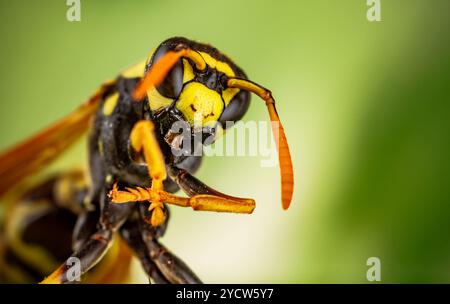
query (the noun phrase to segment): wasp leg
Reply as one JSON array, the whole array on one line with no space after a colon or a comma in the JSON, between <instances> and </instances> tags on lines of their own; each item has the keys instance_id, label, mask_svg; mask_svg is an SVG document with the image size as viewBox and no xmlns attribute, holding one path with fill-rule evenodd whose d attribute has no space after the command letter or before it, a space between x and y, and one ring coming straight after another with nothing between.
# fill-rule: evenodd
<instances>
[{"instance_id":1,"label":"wasp leg","mask_svg":"<svg viewBox=\"0 0 450 304\"><path fill-rule=\"evenodd\" d=\"M159 226L155 228L145 224L142 220L138 222L138 228L146 250L146 254L153 262L157 267L159 271L169 283L176 284L201 284L202 282L188 266L179 258L173 254L164 246L158 242L158 239L162 234ZM141 218L147 217L149 211L145 209L142 205L139 205Z\"/></svg>"},{"instance_id":2,"label":"wasp leg","mask_svg":"<svg viewBox=\"0 0 450 304\"><path fill-rule=\"evenodd\" d=\"M126 188L126 191L120 191L115 184L109 195L111 198L112 202L119 204L123 203L138 202L159 201L183 207L192 207L192 209L200 211L209 211L235 213L252 213L255 207L255 203L253 199L226 197L208 194L200 194L187 198L171 194L164 191L156 191L150 188L143 188L139 187L135 188ZM151 204L149 210L153 210ZM152 226L157 227L153 223Z\"/></svg>"},{"instance_id":3,"label":"wasp leg","mask_svg":"<svg viewBox=\"0 0 450 304\"><path fill-rule=\"evenodd\" d=\"M157 139L154 133L154 126L151 121L141 120L135 124L130 134L130 143L135 152L143 154L145 160L147 164L149 175L151 179L151 189L158 191L163 191L164 189L163 182L167 177L164 159ZM155 227L161 225L165 222L164 203L156 197L151 200L151 204L148 210L153 210L150 220L151 225ZM111 200L115 203L114 199Z\"/></svg>"},{"instance_id":4,"label":"wasp leg","mask_svg":"<svg viewBox=\"0 0 450 304\"><path fill-rule=\"evenodd\" d=\"M152 122L147 120L138 121L133 128L130 135L130 140L132 148L138 153L142 153L147 163L150 178L152 179L152 189L157 190L163 190L163 182L166 178L167 174L166 173L164 158L157 139L154 133L154 126Z\"/></svg>"},{"instance_id":5,"label":"wasp leg","mask_svg":"<svg viewBox=\"0 0 450 304\"><path fill-rule=\"evenodd\" d=\"M48 195L53 198L54 203L59 207L64 208L69 210L78 216L72 234L72 247L73 251L77 251L81 246L97 229L96 225L98 221L99 215L98 211L94 210L93 205L87 203L88 189L85 178L84 172L80 170L75 170L58 176L52 184L51 191Z\"/></svg>"},{"instance_id":6,"label":"wasp leg","mask_svg":"<svg viewBox=\"0 0 450 304\"><path fill-rule=\"evenodd\" d=\"M90 236L94 234L97 229L97 225L99 217L98 212L90 211L92 212L85 212L79 215L72 233L72 250L77 251L81 248L83 244L89 240Z\"/></svg>"},{"instance_id":7,"label":"wasp leg","mask_svg":"<svg viewBox=\"0 0 450 304\"><path fill-rule=\"evenodd\" d=\"M40 283L46 284L57 284L68 283L80 278L81 275L85 273L91 268L98 263L98 262L104 255L111 244L113 232L112 230L101 229L91 236L91 237L82 247L79 251L75 252L71 257L49 276Z\"/></svg>"},{"instance_id":8,"label":"wasp leg","mask_svg":"<svg viewBox=\"0 0 450 304\"><path fill-rule=\"evenodd\" d=\"M187 171L171 165L169 172L171 177L188 196L192 196L205 194L208 195L212 195L224 198L229 198L238 201L243 200L247 200L242 198L230 196L220 192L208 186L192 175Z\"/></svg>"},{"instance_id":9,"label":"wasp leg","mask_svg":"<svg viewBox=\"0 0 450 304\"><path fill-rule=\"evenodd\" d=\"M110 204L106 197L107 196L103 193L100 198L101 211L99 221L98 220L99 227L97 231L70 257L56 270L41 283L67 283L73 281L74 277L77 278L85 273L99 262L111 245L113 235L126 220L133 210L134 204L124 205L119 206L115 204Z\"/></svg>"},{"instance_id":10,"label":"wasp leg","mask_svg":"<svg viewBox=\"0 0 450 304\"><path fill-rule=\"evenodd\" d=\"M54 187L54 195L56 203L60 206L68 209L78 215L75 226L72 233L72 250L77 251L89 238L97 229L96 225L98 221L99 215L98 211L94 210L92 205L88 204L86 198L88 194L87 187L85 183L83 171L74 171L59 178Z\"/></svg>"},{"instance_id":11,"label":"wasp leg","mask_svg":"<svg viewBox=\"0 0 450 304\"><path fill-rule=\"evenodd\" d=\"M163 235L167 225L167 221L162 225L157 227L153 227L145 224L142 220L148 216L150 211L143 205L139 205L139 213L135 212L120 229L121 236L133 250L140 261L144 270L153 281L158 284L165 284L169 283L176 284L182 283L187 284L197 284L202 283L198 277L193 272L184 262L173 254L156 240Z\"/></svg>"},{"instance_id":12,"label":"wasp leg","mask_svg":"<svg viewBox=\"0 0 450 304\"><path fill-rule=\"evenodd\" d=\"M178 197L164 191L163 182L167 176L164 159L157 140L153 132L154 126L150 121L139 121L134 127L130 136L131 145L136 152L143 153L148 166L149 174L152 179L152 184L151 188L127 188L127 191L119 191L116 184L109 194L112 202L116 203L139 202L143 202L147 201L151 202L149 210L153 210L150 222L152 226L156 227L164 223L165 219L163 208L163 203L169 203L185 207L191 206L194 210L239 213L252 213L256 204L253 199L240 198L227 195L213 189L207 186L195 178L186 171L175 167L171 169L171 174L180 187L184 189L188 195L193 196L190 199Z\"/></svg>"},{"instance_id":13,"label":"wasp leg","mask_svg":"<svg viewBox=\"0 0 450 304\"><path fill-rule=\"evenodd\" d=\"M120 234L122 238L134 252L137 258L139 259L144 270L149 277L149 283L151 278L156 284L166 284L170 282L165 278L156 265L152 260L147 252L147 248L143 241L138 221L139 214L137 212L120 228Z\"/></svg>"},{"instance_id":14,"label":"wasp leg","mask_svg":"<svg viewBox=\"0 0 450 304\"><path fill-rule=\"evenodd\" d=\"M170 176L187 195L191 197L191 204L195 210L216 211L223 212L246 213L252 213L255 207L255 200L248 198L243 198L231 196L220 192L208 186L192 175L187 171L171 165L169 172Z\"/></svg>"},{"instance_id":15,"label":"wasp leg","mask_svg":"<svg viewBox=\"0 0 450 304\"><path fill-rule=\"evenodd\" d=\"M183 261L169 251L166 247L161 244L155 239L151 239L145 242L148 251L151 258L157 266L159 270L171 284L202 284L201 280L195 275Z\"/></svg>"}]
</instances>

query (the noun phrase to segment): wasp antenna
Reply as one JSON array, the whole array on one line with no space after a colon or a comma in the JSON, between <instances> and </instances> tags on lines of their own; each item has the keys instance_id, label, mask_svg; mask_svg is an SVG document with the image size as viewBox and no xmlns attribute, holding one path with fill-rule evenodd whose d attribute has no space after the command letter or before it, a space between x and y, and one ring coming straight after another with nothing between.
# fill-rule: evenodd
<instances>
[{"instance_id":1,"label":"wasp antenna","mask_svg":"<svg viewBox=\"0 0 450 304\"><path fill-rule=\"evenodd\" d=\"M272 131L277 148L278 151L281 177L282 205L283 209L287 210L289 208L293 194L293 187L294 181L292 161L286 136L275 106L275 101L270 91L267 89L249 80L237 78L229 78L227 82L228 87L246 90L257 95L266 102L266 104L272 124Z\"/></svg>"},{"instance_id":2,"label":"wasp antenna","mask_svg":"<svg viewBox=\"0 0 450 304\"><path fill-rule=\"evenodd\" d=\"M183 57L190 59L195 63L197 69L202 70L206 69L206 63L201 55L197 52L191 49L187 48L182 48L185 46L181 46L175 51L169 51L162 57L156 62L153 65L146 75L139 83L135 89L133 93L133 98L138 101L142 100L145 96L148 90L153 87L159 85L164 79L179 59Z\"/></svg>"}]
</instances>

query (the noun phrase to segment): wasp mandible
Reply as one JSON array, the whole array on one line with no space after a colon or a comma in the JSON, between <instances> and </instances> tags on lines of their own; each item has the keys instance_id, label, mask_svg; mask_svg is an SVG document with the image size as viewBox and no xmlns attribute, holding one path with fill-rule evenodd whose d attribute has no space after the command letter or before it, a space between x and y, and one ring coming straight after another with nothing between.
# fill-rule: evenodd
<instances>
[{"instance_id":1,"label":"wasp mandible","mask_svg":"<svg viewBox=\"0 0 450 304\"><path fill-rule=\"evenodd\" d=\"M270 91L248 79L244 71L214 47L175 36L161 43L148 59L126 70L114 80L106 83L86 102L68 116L0 156L0 195L4 194L24 179L52 161L84 133L88 130L89 163L88 178L80 177L79 173L58 176L27 193L28 201L36 201L36 197L48 199L56 208L71 210L76 217L72 233L72 244L73 252L69 257L81 260L81 274L85 274L99 262L111 246L114 235L119 235L122 240L140 260L146 273L154 282L169 283L200 283L199 279L185 264L162 245L158 239L164 234L168 217L167 204L193 208L194 210L239 213L253 213L255 200L227 195L208 186L193 176L200 164L202 156L184 155L175 155L172 149L184 149L171 126L176 122L183 122L190 127L192 140L197 134L196 117L200 116L202 128L201 145L210 144L204 139L218 136L218 126L226 127L226 121L240 121L250 105L250 93L254 93L264 101L268 110L278 151L281 174L281 202L284 209L289 207L293 192L293 169L286 137L275 107L275 101ZM63 264L44 279L43 283L69 283L67 262ZM189 197L174 195L181 188Z\"/></svg>"}]
</instances>

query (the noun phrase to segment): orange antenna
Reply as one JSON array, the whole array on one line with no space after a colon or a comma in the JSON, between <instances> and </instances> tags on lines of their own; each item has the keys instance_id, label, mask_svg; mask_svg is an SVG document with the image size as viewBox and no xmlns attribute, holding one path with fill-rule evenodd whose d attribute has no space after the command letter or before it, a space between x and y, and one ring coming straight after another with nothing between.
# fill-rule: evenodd
<instances>
[{"instance_id":1,"label":"orange antenna","mask_svg":"<svg viewBox=\"0 0 450 304\"><path fill-rule=\"evenodd\" d=\"M162 57L158 61L153 64L152 68L148 71L146 75L140 82L133 93L133 98L139 101L143 99L146 95L147 91L151 88L160 84L180 58L184 57L185 58L191 59L199 70L204 70L206 67L206 63L201 55L197 52L191 49L187 48L181 48L184 46L180 46L181 49L176 51L169 51Z\"/></svg>"},{"instance_id":2,"label":"orange antenna","mask_svg":"<svg viewBox=\"0 0 450 304\"><path fill-rule=\"evenodd\" d=\"M230 78L227 82L228 87L233 88L237 88L249 91L257 95L266 102L266 104L272 124L272 131L277 148L278 151L281 177L282 203L283 209L287 210L289 207L292 199L293 193L294 176L293 175L293 167L289 148L284 130L275 107L275 101L270 91L259 85L251 81L237 78Z\"/></svg>"}]
</instances>

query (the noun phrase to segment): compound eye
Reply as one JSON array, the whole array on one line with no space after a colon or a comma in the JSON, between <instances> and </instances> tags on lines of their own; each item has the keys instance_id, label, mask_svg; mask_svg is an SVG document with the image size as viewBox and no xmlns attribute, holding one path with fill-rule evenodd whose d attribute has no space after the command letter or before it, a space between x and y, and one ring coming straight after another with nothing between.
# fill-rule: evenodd
<instances>
[{"instance_id":1,"label":"compound eye","mask_svg":"<svg viewBox=\"0 0 450 304\"><path fill-rule=\"evenodd\" d=\"M246 91L242 90L236 94L222 113L219 119L219 121L225 129L227 127L226 122L229 121L235 122L240 120L244 115L248 109L250 102L250 93Z\"/></svg>"},{"instance_id":2,"label":"compound eye","mask_svg":"<svg viewBox=\"0 0 450 304\"><path fill-rule=\"evenodd\" d=\"M161 84L155 87L161 95L168 98L173 99L177 98L181 92L183 85L183 63L181 58L173 67ZM150 65L157 61L171 49L165 45L161 45L158 49L153 56L151 61L146 70L150 69Z\"/></svg>"}]
</instances>

